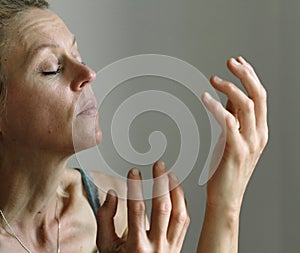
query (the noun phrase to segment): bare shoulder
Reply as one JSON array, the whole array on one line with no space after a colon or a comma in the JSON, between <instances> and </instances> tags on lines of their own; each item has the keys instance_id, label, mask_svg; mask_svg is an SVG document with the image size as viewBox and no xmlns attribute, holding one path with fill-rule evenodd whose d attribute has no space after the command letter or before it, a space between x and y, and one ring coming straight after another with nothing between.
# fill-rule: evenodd
<instances>
[{"instance_id":1,"label":"bare shoulder","mask_svg":"<svg viewBox=\"0 0 300 253\"><path fill-rule=\"evenodd\" d=\"M88 171L98 189L101 204L105 201L107 193L111 188L117 193L118 197L118 206L115 218L114 217L116 232L119 236L123 236L127 231L127 203L126 199L127 193L127 187L126 182L116 177L111 176L97 171ZM68 192L74 195L81 195L83 190L81 174L78 170L72 169L67 169L63 178L63 188L68 190Z\"/></svg>"},{"instance_id":2,"label":"bare shoulder","mask_svg":"<svg viewBox=\"0 0 300 253\"><path fill-rule=\"evenodd\" d=\"M126 182L116 177L96 171L88 171L88 173L97 187L99 191L99 194L101 203L105 202L106 194L110 189L114 190L117 194L119 199L126 199L127 193L127 189ZM82 177L81 173L77 170L75 169L67 168L61 182L63 188L66 189L77 189L77 192L79 189L83 189L82 181Z\"/></svg>"},{"instance_id":3,"label":"bare shoulder","mask_svg":"<svg viewBox=\"0 0 300 253\"><path fill-rule=\"evenodd\" d=\"M66 169L61 182L63 186L76 187L80 186L82 183L81 173L77 170L72 168L66 168Z\"/></svg>"},{"instance_id":4,"label":"bare shoulder","mask_svg":"<svg viewBox=\"0 0 300 253\"><path fill-rule=\"evenodd\" d=\"M87 194L85 188L83 184L82 177L81 173L75 169L66 168L66 169L62 177L58 191L58 193L64 200L65 209L73 213L77 210L77 212L81 211L85 213L84 217L94 217L94 215L88 199Z\"/></svg>"}]
</instances>

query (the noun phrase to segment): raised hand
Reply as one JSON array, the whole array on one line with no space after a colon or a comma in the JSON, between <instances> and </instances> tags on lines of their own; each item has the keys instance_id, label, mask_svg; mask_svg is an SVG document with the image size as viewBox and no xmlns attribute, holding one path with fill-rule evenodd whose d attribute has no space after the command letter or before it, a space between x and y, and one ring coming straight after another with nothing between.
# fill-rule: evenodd
<instances>
[{"instance_id":1,"label":"raised hand","mask_svg":"<svg viewBox=\"0 0 300 253\"><path fill-rule=\"evenodd\" d=\"M113 219L116 212L118 198L114 192L108 192L106 200L98 212L98 225L97 246L101 253L110 253L114 252L127 253L143 252L156 253L173 253L180 252L189 223L189 218L185 202L183 190L174 174L166 174L165 164L159 160L153 167L153 175L154 179L153 192L152 207L150 223L150 229L147 231L146 220L146 209L143 197L141 177L139 170L135 169L130 170L128 174L127 188L128 226L128 233L126 238L119 238L116 234Z\"/></svg>"},{"instance_id":2,"label":"raised hand","mask_svg":"<svg viewBox=\"0 0 300 253\"><path fill-rule=\"evenodd\" d=\"M267 142L268 137L267 116L266 92L252 67L241 56L236 59L229 59L227 63L229 70L237 77L241 80L241 82L248 94L246 94L235 85L229 81L223 80L216 76L211 77L211 84L219 91L225 94L228 98L226 109L218 102L213 99L207 94L203 94L203 101L208 109L209 109L217 120L225 119L226 131L226 143L224 152L220 163L215 173L209 182L207 188L208 204L225 206L239 209L241 204L246 187L253 172L259 158Z\"/></svg>"},{"instance_id":3,"label":"raised hand","mask_svg":"<svg viewBox=\"0 0 300 253\"><path fill-rule=\"evenodd\" d=\"M206 211L203 225L197 252L206 253L238 253L238 245L239 216L243 198L246 188L260 156L267 142L268 136L267 115L266 92L255 72L251 66L241 57L234 59L229 59L227 63L228 68L235 76L239 78L243 86L248 94L246 94L235 85L229 81L223 80L216 76L211 77L211 83L213 87L227 96L228 100L227 104L225 108L208 94L203 94L202 99L205 105L224 129L221 138L225 138L225 149L216 171L208 182L207 187L207 194Z\"/></svg>"}]
</instances>

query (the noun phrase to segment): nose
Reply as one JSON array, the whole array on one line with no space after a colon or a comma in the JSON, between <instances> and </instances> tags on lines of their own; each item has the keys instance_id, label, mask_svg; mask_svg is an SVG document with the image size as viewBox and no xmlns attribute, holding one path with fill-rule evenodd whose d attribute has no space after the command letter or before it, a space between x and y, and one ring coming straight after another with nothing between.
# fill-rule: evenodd
<instances>
[{"instance_id":1,"label":"nose","mask_svg":"<svg viewBox=\"0 0 300 253\"><path fill-rule=\"evenodd\" d=\"M96 74L94 71L84 64L79 62L74 64L75 65L72 70L73 74L73 79L71 83L71 89L74 91L80 91L87 85L93 82L96 78Z\"/></svg>"}]
</instances>

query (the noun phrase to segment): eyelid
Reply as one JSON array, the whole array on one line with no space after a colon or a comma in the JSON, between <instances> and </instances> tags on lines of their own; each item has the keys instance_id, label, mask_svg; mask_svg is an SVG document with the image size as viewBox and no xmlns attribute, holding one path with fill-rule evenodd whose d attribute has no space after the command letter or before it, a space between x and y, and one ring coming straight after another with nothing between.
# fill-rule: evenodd
<instances>
[{"instance_id":1,"label":"eyelid","mask_svg":"<svg viewBox=\"0 0 300 253\"><path fill-rule=\"evenodd\" d=\"M47 61L47 60L41 63L39 68L40 70L39 72L44 75L47 76L56 75L62 72L64 68L65 60L63 56L57 58L57 63L53 64L53 66L51 66L52 64L48 62ZM86 66L86 63L84 62L79 54L79 53L77 54L72 54L72 55L76 61L85 66ZM46 65L49 64L49 67L42 66L45 65Z\"/></svg>"},{"instance_id":2,"label":"eyelid","mask_svg":"<svg viewBox=\"0 0 300 253\"><path fill-rule=\"evenodd\" d=\"M61 65L58 65L57 69L52 71L53 70L46 71L42 71L42 74L47 76L50 75L56 75L62 72L63 68L64 67L60 64Z\"/></svg>"},{"instance_id":3,"label":"eyelid","mask_svg":"<svg viewBox=\"0 0 300 253\"><path fill-rule=\"evenodd\" d=\"M57 59L57 63L54 64L55 67L52 70L51 68L49 69L44 68L44 70L42 66L40 68L40 72L44 75L55 75L62 72L64 65L64 61L62 57L58 57ZM52 65L51 67L53 67Z\"/></svg>"}]
</instances>

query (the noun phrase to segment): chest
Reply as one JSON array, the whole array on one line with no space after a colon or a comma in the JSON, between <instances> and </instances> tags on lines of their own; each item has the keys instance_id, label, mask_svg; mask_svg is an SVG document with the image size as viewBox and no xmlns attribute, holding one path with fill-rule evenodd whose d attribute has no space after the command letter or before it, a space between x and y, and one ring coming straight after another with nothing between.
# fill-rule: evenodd
<instances>
[{"instance_id":1,"label":"chest","mask_svg":"<svg viewBox=\"0 0 300 253\"><path fill-rule=\"evenodd\" d=\"M1 230L0 237L0 253L17 252L23 253L30 252L34 253L38 252L51 253L57 252L58 245L60 248L60 253L72 253L77 252L88 253L92 253L96 252L96 240L97 226L94 214L87 199L83 196L76 196L70 195L70 197L65 199L62 204L62 208L60 211L59 222L53 222L53 225L47 228L36 230L26 230L16 234L18 238L12 235L9 230ZM26 250L27 247L30 251Z\"/></svg>"},{"instance_id":2,"label":"chest","mask_svg":"<svg viewBox=\"0 0 300 253\"><path fill-rule=\"evenodd\" d=\"M96 226L95 218L86 213L81 212L80 218L74 216L68 219L62 219L60 224L60 228L59 232L52 234L52 237L44 238L40 235L36 236L44 239L32 240L25 235L18 234L18 239L20 239L22 243L21 243L13 236L7 233L1 233L0 238L0 253L17 252L29 252L24 248L27 247L32 253L41 252L48 253L52 253L57 252L58 245L60 248L60 253L72 253L77 252L88 253L92 253L96 252L96 233L97 229Z\"/></svg>"},{"instance_id":3,"label":"chest","mask_svg":"<svg viewBox=\"0 0 300 253\"><path fill-rule=\"evenodd\" d=\"M85 197L81 198L77 197L75 201L71 199L67 206L68 206L68 210L63 210L60 223L60 241L61 253L76 252L92 253L96 252L96 245L97 225L95 216L92 210L88 201Z\"/></svg>"}]
</instances>

